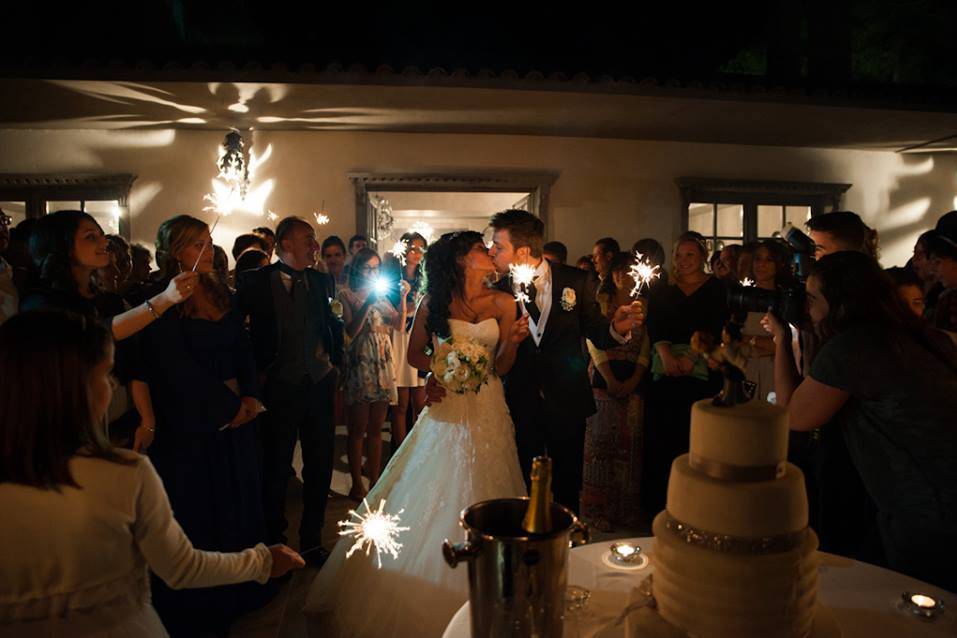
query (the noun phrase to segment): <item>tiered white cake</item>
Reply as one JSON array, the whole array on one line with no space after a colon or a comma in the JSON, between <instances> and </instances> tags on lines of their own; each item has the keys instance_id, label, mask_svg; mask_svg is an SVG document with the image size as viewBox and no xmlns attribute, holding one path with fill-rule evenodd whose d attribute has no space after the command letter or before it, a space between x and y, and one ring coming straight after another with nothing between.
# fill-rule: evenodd
<instances>
[{"instance_id":1,"label":"tiered white cake","mask_svg":"<svg viewBox=\"0 0 957 638\"><path fill-rule=\"evenodd\" d=\"M805 638L812 631L817 585L816 534L807 527L808 507L802 471L786 461L788 429L786 410L757 400L732 407L717 407L707 400L697 402L692 409L690 451L673 462L668 488L667 509L656 517L652 526L657 543L654 558L653 592L661 617L696 638Z\"/></svg>"}]
</instances>

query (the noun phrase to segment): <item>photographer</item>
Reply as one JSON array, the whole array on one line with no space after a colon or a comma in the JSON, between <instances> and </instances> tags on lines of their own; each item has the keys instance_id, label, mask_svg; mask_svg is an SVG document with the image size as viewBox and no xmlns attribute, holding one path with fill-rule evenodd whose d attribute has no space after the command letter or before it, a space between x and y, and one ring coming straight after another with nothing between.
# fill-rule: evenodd
<instances>
[{"instance_id":1,"label":"photographer","mask_svg":"<svg viewBox=\"0 0 957 638\"><path fill-rule=\"evenodd\" d=\"M381 434L390 404L397 404L394 356L391 333L402 317L388 298L391 289L384 288L380 273L381 259L373 249L362 248L354 255L349 274L349 287L341 289L339 295L342 306L346 334L350 341L346 350L344 391L349 411L348 446L347 450L352 484L349 497L360 502L367 493L362 481L363 438L367 445L367 472L370 489L377 482L381 466L382 439ZM389 286L399 286L398 282L392 281Z\"/></svg>"},{"instance_id":2,"label":"photographer","mask_svg":"<svg viewBox=\"0 0 957 638\"><path fill-rule=\"evenodd\" d=\"M774 391L774 361L775 345L761 324L761 320L765 313L751 309L742 320L742 336L751 349L751 354L747 362L746 378L757 386L753 398L767 402L770 393ZM754 289L773 294L782 289L793 288L796 284L790 265L790 255L786 244L778 240L765 240L751 246L751 255L748 260L750 267L743 275L754 282Z\"/></svg>"},{"instance_id":3,"label":"photographer","mask_svg":"<svg viewBox=\"0 0 957 638\"><path fill-rule=\"evenodd\" d=\"M820 258L806 284L809 316L822 341L808 376L802 381L796 373L787 326L770 313L764 320L776 343L776 386L779 404L788 407L791 429L805 431L820 427L832 430L840 427L855 467L878 508L877 526L887 566L953 591L957 586L957 549L957 433L952 424L957 409L957 354L947 338L938 332L928 331L900 302L889 279L873 258L855 251L842 251ZM866 536L866 526L855 531Z\"/></svg>"}]
</instances>

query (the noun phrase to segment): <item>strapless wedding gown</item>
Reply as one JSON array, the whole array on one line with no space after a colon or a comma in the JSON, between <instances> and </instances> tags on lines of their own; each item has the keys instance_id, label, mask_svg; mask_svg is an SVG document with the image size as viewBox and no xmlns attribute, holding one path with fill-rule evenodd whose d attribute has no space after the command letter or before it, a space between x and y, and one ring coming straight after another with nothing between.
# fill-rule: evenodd
<instances>
[{"instance_id":1,"label":"strapless wedding gown","mask_svg":"<svg viewBox=\"0 0 957 638\"><path fill-rule=\"evenodd\" d=\"M462 509L488 499L524 496L526 492L515 445L513 424L508 412L500 379L492 375L478 393L458 394L448 393L442 402L426 408L366 499L373 511L386 499L385 513L401 513L401 525L412 528L399 534L402 547L396 560L384 553L380 570L373 550L369 556L359 550L346 560L345 554L355 541L352 537L342 537L312 585L305 604L310 636L329 638L419 638L440 637L455 612L468 598L467 569L464 564L452 570L444 561L440 547L446 537L456 542L465 538L458 519ZM492 318L475 324L453 319L449 322L453 337L473 339L485 346L493 359L499 336L498 323ZM364 513L362 504L355 509Z\"/></svg>"}]
</instances>

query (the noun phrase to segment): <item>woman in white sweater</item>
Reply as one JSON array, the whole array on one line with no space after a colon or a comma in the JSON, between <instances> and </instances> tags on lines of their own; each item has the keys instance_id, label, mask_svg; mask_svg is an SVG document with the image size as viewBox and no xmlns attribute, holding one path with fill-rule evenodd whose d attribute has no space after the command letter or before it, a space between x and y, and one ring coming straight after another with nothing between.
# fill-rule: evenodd
<instances>
[{"instance_id":1,"label":"woman in white sweater","mask_svg":"<svg viewBox=\"0 0 957 638\"><path fill-rule=\"evenodd\" d=\"M0 636L43 636L47 635L152 637L168 635L150 603L148 567L173 588L206 587L255 580L262 583L305 564L299 555L284 545L254 547L233 554L195 550L174 518L161 481L147 457L110 447L103 424L112 393L111 371L114 345L108 332L93 321L58 311L35 311L13 317L0 328L0 487L0 508L4 521L0 530Z\"/></svg>"}]
</instances>

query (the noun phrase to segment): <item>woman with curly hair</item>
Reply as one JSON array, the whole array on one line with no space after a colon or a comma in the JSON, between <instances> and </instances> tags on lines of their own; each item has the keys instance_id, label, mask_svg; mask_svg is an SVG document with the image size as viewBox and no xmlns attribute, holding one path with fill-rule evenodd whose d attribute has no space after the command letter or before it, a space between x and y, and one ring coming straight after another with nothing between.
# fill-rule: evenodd
<instances>
[{"instance_id":1,"label":"woman with curly hair","mask_svg":"<svg viewBox=\"0 0 957 638\"><path fill-rule=\"evenodd\" d=\"M144 418L150 457L168 492L172 507L190 541L199 549L226 552L235 551L267 540L262 505L257 416L260 410L258 382L252 346L241 315L231 302L230 291L213 269L214 258L209 230L204 221L182 214L160 224L155 249L163 287L180 272L192 270L194 263L200 276L192 298L174 311L167 313L141 334L139 364L133 376L148 388L147 402L156 414L152 420ZM251 583L191 591L175 591L155 577L152 586L154 605L172 636L188 636L205 632L224 634L236 616L267 601L273 589Z\"/></svg>"},{"instance_id":2,"label":"woman with curly hair","mask_svg":"<svg viewBox=\"0 0 957 638\"><path fill-rule=\"evenodd\" d=\"M402 511L402 520L412 528L401 535L402 549L397 558L385 557L378 570L376 557L358 553L345 560L353 539L344 537L337 545L313 584L306 603L311 635L365 637L440 636L457 609L468 599L466 571L449 569L437 549L445 538L460 536L458 517L462 508L487 499L523 496L525 489L500 376L512 369L519 343L528 336L527 318L516 320L516 304L513 296L487 287L495 268L479 233L469 231L446 234L430 247L426 257L426 295L416 312L408 352L409 363L426 372L432 366L426 348L438 348L445 343L480 354L490 369L477 390L458 393L450 389L444 400L426 409L367 497L368 507L394 514Z\"/></svg>"}]
</instances>

